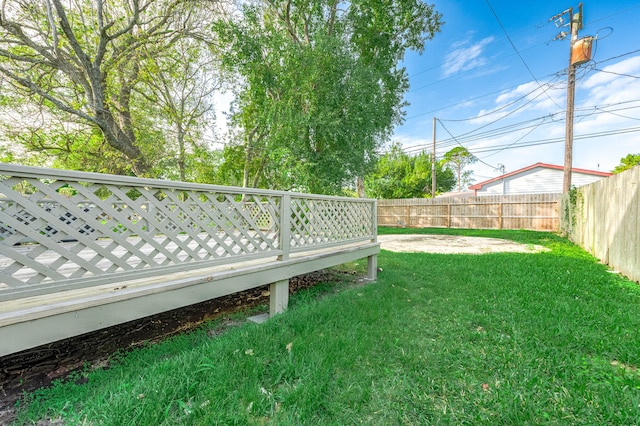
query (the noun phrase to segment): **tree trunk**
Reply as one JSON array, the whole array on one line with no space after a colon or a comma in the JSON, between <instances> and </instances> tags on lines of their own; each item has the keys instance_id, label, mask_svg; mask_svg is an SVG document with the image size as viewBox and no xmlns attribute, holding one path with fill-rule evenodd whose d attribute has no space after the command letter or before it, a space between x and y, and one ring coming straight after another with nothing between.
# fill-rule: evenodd
<instances>
[{"instance_id":1,"label":"tree trunk","mask_svg":"<svg viewBox=\"0 0 640 426\"><path fill-rule=\"evenodd\" d=\"M358 197L361 198L365 198L364 178L362 177L364 176L358 176L357 179L356 184Z\"/></svg>"},{"instance_id":2,"label":"tree trunk","mask_svg":"<svg viewBox=\"0 0 640 426\"><path fill-rule=\"evenodd\" d=\"M184 130L181 124L179 122L177 125L177 138L179 151L178 156L178 165L180 177L180 181L186 181L185 162L186 152L184 140Z\"/></svg>"},{"instance_id":3,"label":"tree trunk","mask_svg":"<svg viewBox=\"0 0 640 426\"><path fill-rule=\"evenodd\" d=\"M150 168L141 151L123 130L121 129L113 115L109 110L96 110L97 124L104 136L107 143L111 146L125 155L131 162L132 169L136 176L142 176L146 175Z\"/></svg>"}]
</instances>

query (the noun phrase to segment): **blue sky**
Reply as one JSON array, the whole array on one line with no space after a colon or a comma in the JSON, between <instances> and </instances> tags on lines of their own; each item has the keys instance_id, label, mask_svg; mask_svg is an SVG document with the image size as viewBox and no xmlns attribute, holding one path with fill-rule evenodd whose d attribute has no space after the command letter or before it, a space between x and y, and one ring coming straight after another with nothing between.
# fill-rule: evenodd
<instances>
[{"instance_id":1,"label":"blue sky","mask_svg":"<svg viewBox=\"0 0 640 426\"><path fill-rule=\"evenodd\" d=\"M486 0L447 0L433 2L445 22L440 33L427 43L423 54L409 53L404 60L412 84L407 95L406 119L404 124L396 128L393 140L400 142L407 153L416 153L423 149L430 153L432 148L432 119L437 116L436 153L440 159L446 151L461 144L482 160L470 166L476 183L498 176L501 165L507 173L538 162L562 165L564 161L564 146L567 73L570 45L569 39L552 41L560 31L568 31L568 27L557 28L549 18L572 7L577 12L579 3L559 1L517 2L502 0ZM592 61L578 68L576 86L573 167L605 171L611 171L627 153L640 153L640 3L635 0L583 1L584 25L578 36L595 36Z\"/></svg>"}]
</instances>

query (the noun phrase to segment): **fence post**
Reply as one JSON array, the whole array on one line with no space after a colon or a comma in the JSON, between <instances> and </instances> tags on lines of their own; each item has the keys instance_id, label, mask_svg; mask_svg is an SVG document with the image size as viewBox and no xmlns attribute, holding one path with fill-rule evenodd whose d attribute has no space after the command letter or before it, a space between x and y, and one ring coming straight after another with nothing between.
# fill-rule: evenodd
<instances>
[{"instance_id":1,"label":"fence post","mask_svg":"<svg viewBox=\"0 0 640 426\"><path fill-rule=\"evenodd\" d=\"M289 285L289 279L279 281L270 284L270 308L269 312L270 316L273 316L284 311L288 307Z\"/></svg>"},{"instance_id":2,"label":"fence post","mask_svg":"<svg viewBox=\"0 0 640 426\"><path fill-rule=\"evenodd\" d=\"M287 260L289 257L291 233L291 198L290 194L283 194L281 201L280 212L280 227L279 231L280 245L280 249L282 250L282 254L278 256L278 260Z\"/></svg>"},{"instance_id":3,"label":"fence post","mask_svg":"<svg viewBox=\"0 0 640 426\"><path fill-rule=\"evenodd\" d=\"M406 204L405 207L405 216L404 227L410 227L410 210L411 206L408 204Z\"/></svg>"},{"instance_id":4,"label":"fence post","mask_svg":"<svg viewBox=\"0 0 640 426\"><path fill-rule=\"evenodd\" d=\"M372 255L367 258L368 265L367 266L367 279L373 281L377 279L377 255ZM372 241L377 241L377 200L373 200L372 207Z\"/></svg>"},{"instance_id":5,"label":"fence post","mask_svg":"<svg viewBox=\"0 0 640 426\"><path fill-rule=\"evenodd\" d=\"M278 260L283 261L289 259L291 232L291 196L284 193L281 199L280 214L280 226L279 233L281 254L278 256ZM289 280L285 279L270 284L269 290L270 292L270 316L273 316L284 311L288 307L289 287Z\"/></svg>"},{"instance_id":6,"label":"fence post","mask_svg":"<svg viewBox=\"0 0 640 426\"><path fill-rule=\"evenodd\" d=\"M371 241L373 242L377 241L377 226L378 228L377 216L378 202L374 199L372 203L372 210L371 229L372 237Z\"/></svg>"},{"instance_id":7,"label":"fence post","mask_svg":"<svg viewBox=\"0 0 640 426\"><path fill-rule=\"evenodd\" d=\"M501 202L499 202L498 207L498 229L503 229L503 203Z\"/></svg>"}]
</instances>

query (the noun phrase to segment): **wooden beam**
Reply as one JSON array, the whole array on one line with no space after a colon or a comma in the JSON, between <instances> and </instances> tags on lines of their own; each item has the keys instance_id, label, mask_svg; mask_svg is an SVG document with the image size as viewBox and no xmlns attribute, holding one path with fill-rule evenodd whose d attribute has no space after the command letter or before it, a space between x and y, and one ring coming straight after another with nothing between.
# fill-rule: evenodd
<instances>
[{"instance_id":1,"label":"wooden beam","mask_svg":"<svg viewBox=\"0 0 640 426\"><path fill-rule=\"evenodd\" d=\"M335 247L319 252L300 253L287 260L258 261L250 262L244 266L235 264L230 268L197 270L185 275L156 277L147 284L139 281L129 287L127 282L101 287L99 293L92 294L88 293L74 297L72 291L33 297L30 301L20 300L0 303L0 356L6 355L81 334L234 293L272 283L287 282L289 278L360 259L377 255L380 249L379 243L369 242L341 247ZM286 301L282 293L277 291L278 303L282 308L286 308Z\"/></svg>"}]
</instances>

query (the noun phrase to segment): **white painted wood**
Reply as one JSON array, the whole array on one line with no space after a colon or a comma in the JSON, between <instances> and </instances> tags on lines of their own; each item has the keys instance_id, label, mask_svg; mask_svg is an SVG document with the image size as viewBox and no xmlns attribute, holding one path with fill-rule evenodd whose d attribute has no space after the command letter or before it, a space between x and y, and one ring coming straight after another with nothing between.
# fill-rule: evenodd
<instances>
[{"instance_id":1,"label":"white painted wood","mask_svg":"<svg viewBox=\"0 0 640 426\"><path fill-rule=\"evenodd\" d=\"M171 182L133 178L119 179L113 176L0 164L0 300L26 295L40 294L107 283L182 269L216 265L222 261L234 262L276 255L285 261L290 253L334 246L357 241L375 241L373 200L355 199Z\"/></svg>"},{"instance_id":2,"label":"white painted wood","mask_svg":"<svg viewBox=\"0 0 640 426\"><path fill-rule=\"evenodd\" d=\"M291 195L286 194L281 198L280 209L279 238L279 242L282 253L279 258L279 260L287 260L291 249Z\"/></svg>"},{"instance_id":3,"label":"white painted wood","mask_svg":"<svg viewBox=\"0 0 640 426\"><path fill-rule=\"evenodd\" d=\"M369 277L375 277L375 264L379 246L376 241L376 202L371 200L173 182L0 164L0 343L0 356L23 349L265 284L272 284L271 309L273 313L285 310L288 300L288 281L291 277L362 258L369 258Z\"/></svg>"},{"instance_id":4,"label":"white painted wood","mask_svg":"<svg viewBox=\"0 0 640 426\"><path fill-rule=\"evenodd\" d=\"M263 259L239 265L235 268L219 267L185 272L174 276L158 276L153 279L140 279L109 286L93 287L10 301L0 302L0 356L8 354L113 325L267 284L288 280L292 277L378 254L380 247L378 243L358 244L345 244L339 251L334 248L297 254L285 261Z\"/></svg>"},{"instance_id":5,"label":"white painted wood","mask_svg":"<svg viewBox=\"0 0 640 426\"><path fill-rule=\"evenodd\" d=\"M270 284L270 309L269 313L271 317L272 316L284 312L288 305L289 291L289 280L285 279Z\"/></svg>"},{"instance_id":6,"label":"white painted wood","mask_svg":"<svg viewBox=\"0 0 640 426\"><path fill-rule=\"evenodd\" d=\"M477 196L486 195L536 194L543 193L561 193L563 185L563 170L541 167L537 167L530 170L492 182L484 184L481 189L476 190ZM586 185L604 178L603 176L589 174L573 171L572 174L572 185L578 187Z\"/></svg>"},{"instance_id":7,"label":"white painted wood","mask_svg":"<svg viewBox=\"0 0 640 426\"><path fill-rule=\"evenodd\" d=\"M367 279L371 281L375 281L377 278L377 268L378 270L377 261L377 255L372 255L367 258L368 262L367 271Z\"/></svg>"}]
</instances>

